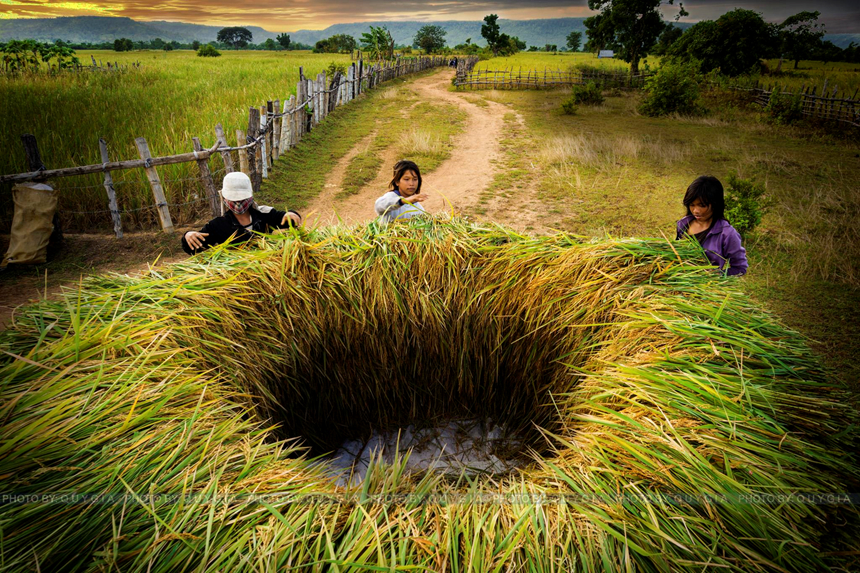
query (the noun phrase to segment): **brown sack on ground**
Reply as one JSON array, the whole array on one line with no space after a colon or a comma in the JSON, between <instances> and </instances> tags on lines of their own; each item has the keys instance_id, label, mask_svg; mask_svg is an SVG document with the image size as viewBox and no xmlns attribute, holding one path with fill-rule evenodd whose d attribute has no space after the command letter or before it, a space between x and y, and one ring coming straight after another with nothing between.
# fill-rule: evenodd
<instances>
[{"instance_id":1,"label":"brown sack on ground","mask_svg":"<svg viewBox=\"0 0 860 573\"><path fill-rule=\"evenodd\" d=\"M9 246L1 266L5 267L9 264L36 264L46 262L47 248L54 227L52 221L57 205L57 194L49 185L29 182L16 185L12 192L15 206Z\"/></svg>"}]
</instances>

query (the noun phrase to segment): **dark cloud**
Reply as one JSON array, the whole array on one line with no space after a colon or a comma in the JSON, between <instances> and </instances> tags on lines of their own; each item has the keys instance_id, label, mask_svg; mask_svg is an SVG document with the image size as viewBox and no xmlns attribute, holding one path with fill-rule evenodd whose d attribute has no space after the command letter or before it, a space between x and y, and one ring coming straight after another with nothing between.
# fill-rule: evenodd
<instances>
[{"instance_id":1,"label":"dark cloud","mask_svg":"<svg viewBox=\"0 0 860 573\"><path fill-rule=\"evenodd\" d=\"M76 0L68 1L38 0L1 0L0 5L0 18L78 15L113 15L145 20L168 20L217 24L236 23L259 25L271 30L295 30L301 28L323 28L334 23L376 20L478 20L488 13L497 13L501 18L520 19L534 19L560 17L581 17L590 15L586 0L537 0L526 2L519 0L481 1L449 0L364 0L360 2L353 0L206 0ZM715 18L739 6L761 12L766 20L778 22L799 11L812 9L821 11L821 20L831 33L860 32L860 10L857 0L829 0L813 5L803 0L755 0L742 5L726 0L697 0L683 3L691 15L681 21L696 21ZM678 12L675 6L664 6L664 15L669 19Z\"/></svg>"}]
</instances>

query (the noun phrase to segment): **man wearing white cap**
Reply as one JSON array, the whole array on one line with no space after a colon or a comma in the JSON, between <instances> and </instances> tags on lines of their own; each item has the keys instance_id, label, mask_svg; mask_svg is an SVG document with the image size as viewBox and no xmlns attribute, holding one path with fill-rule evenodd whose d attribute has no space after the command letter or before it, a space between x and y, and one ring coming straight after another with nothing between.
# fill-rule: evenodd
<instances>
[{"instance_id":1,"label":"man wearing white cap","mask_svg":"<svg viewBox=\"0 0 860 573\"><path fill-rule=\"evenodd\" d=\"M274 229L299 226L303 220L296 211L280 211L268 206L257 206L254 201L251 179L243 172L231 172L224 177L221 194L229 211L225 215L212 219L199 231L189 231L182 238L182 247L187 254L194 254L212 246L223 243L233 237L235 242L244 242L252 238L255 233L267 233Z\"/></svg>"}]
</instances>

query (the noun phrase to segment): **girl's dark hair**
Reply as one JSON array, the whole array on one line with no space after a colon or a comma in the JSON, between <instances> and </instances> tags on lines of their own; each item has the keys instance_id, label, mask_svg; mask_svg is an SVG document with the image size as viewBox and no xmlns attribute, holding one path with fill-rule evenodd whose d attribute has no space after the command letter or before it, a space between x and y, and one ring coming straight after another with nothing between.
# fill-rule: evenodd
<instances>
[{"instance_id":1,"label":"girl's dark hair","mask_svg":"<svg viewBox=\"0 0 860 573\"><path fill-rule=\"evenodd\" d=\"M683 200L683 204L686 208L686 212L687 216L691 216L690 205L698 199L705 206L711 206L714 220L724 219L725 203L723 186L717 178L712 176L700 176L691 183L687 189Z\"/></svg>"},{"instance_id":2,"label":"girl's dark hair","mask_svg":"<svg viewBox=\"0 0 860 573\"><path fill-rule=\"evenodd\" d=\"M399 190L398 184L400 180L407 171L412 171L418 177L418 184L416 190L416 194L420 193L422 181L420 170L415 162L407 160L400 160L394 165L393 178L389 185L389 189L394 190Z\"/></svg>"}]
</instances>

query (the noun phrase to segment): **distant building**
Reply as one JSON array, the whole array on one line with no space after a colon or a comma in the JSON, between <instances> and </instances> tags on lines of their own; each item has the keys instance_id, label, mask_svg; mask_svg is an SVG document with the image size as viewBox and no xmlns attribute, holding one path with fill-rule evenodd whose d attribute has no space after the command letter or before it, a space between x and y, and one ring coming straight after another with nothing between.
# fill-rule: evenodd
<instances>
[{"instance_id":1,"label":"distant building","mask_svg":"<svg viewBox=\"0 0 860 573\"><path fill-rule=\"evenodd\" d=\"M600 50L598 54L598 58L614 58L614 51L612 50Z\"/></svg>"}]
</instances>

